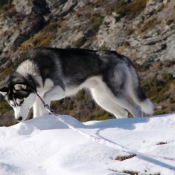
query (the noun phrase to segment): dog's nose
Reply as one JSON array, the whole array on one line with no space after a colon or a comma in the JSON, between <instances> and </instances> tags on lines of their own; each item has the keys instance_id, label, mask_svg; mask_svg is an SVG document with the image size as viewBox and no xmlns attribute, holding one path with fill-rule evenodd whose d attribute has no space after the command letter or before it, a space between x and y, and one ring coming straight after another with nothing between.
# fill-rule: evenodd
<instances>
[{"instance_id":1,"label":"dog's nose","mask_svg":"<svg viewBox=\"0 0 175 175\"><path fill-rule=\"evenodd\" d=\"M17 120L19 122L21 122L23 118L22 117L21 115Z\"/></svg>"}]
</instances>

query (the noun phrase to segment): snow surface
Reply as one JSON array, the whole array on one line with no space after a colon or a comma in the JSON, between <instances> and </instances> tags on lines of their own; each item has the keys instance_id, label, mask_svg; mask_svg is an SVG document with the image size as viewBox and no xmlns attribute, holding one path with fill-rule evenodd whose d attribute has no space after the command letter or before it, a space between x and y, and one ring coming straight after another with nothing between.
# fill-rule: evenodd
<instances>
[{"instance_id":1,"label":"snow surface","mask_svg":"<svg viewBox=\"0 0 175 175\"><path fill-rule=\"evenodd\" d=\"M116 160L117 156L128 156L129 154L119 149L114 149L101 144L97 143L74 131L58 120L58 118L54 116L43 116L31 120L25 121L10 127L0 127L0 175L118 175L127 174L127 172L136 172L143 175L149 174L171 175L175 175L175 161L154 157L149 157L135 156L122 161ZM156 156L173 157L175 158L175 114L171 114L169 115L165 115L153 117L145 118L113 119L102 121L94 121L82 123L70 116L60 115L59 117L75 127L82 130L82 131L102 138L125 147L142 153Z\"/></svg>"}]
</instances>

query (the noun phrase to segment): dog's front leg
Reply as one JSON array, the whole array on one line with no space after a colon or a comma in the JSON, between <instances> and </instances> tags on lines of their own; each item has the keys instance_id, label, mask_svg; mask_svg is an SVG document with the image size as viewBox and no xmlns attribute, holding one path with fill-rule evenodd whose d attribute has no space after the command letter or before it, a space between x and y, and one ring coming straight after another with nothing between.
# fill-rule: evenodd
<instances>
[{"instance_id":1,"label":"dog's front leg","mask_svg":"<svg viewBox=\"0 0 175 175\"><path fill-rule=\"evenodd\" d=\"M33 118L45 115L49 114L49 112L45 109L43 104L39 98L38 97L33 105ZM49 103L46 104L50 105L50 101Z\"/></svg>"},{"instance_id":2,"label":"dog's front leg","mask_svg":"<svg viewBox=\"0 0 175 175\"><path fill-rule=\"evenodd\" d=\"M50 91L45 92L44 97L44 101L48 103L50 103L50 102L55 100L59 100L63 98L65 98L65 91L58 85L55 86L49 90Z\"/></svg>"},{"instance_id":3,"label":"dog's front leg","mask_svg":"<svg viewBox=\"0 0 175 175\"><path fill-rule=\"evenodd\" d=\"M57 85L58 86L55 86L48 91L43 95L43 99L46 104L50 105L50 102L55 100L59 100L65 97L65 92L61 87ZM39 98L37 98L33 106L33 116L34 118L40 116L47 115L50 113L45 109L43 104Z\"/></svg>"}]
</instances>

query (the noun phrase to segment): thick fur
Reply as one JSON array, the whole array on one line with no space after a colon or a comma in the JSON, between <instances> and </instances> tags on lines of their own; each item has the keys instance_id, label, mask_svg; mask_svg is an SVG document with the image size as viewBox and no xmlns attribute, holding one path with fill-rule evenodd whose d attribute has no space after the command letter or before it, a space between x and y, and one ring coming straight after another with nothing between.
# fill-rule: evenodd
<instances>
[{"instance_id":1,"label":"thick fur","mask_svg":"<svg viewBox=\"0 0 175 175\"><path fill-rule=\"evenodd\" d=\"M36 95L36 91L49 105L52 100L58 100L76 94L80 89L85 88L89 89L95 101L103 108L116 116L116 118L128 117L128 111L135 117L142 117L142 112L149 114L153 114L153 105L149 99L145 97L140 88L139 78L131 61L127 58L113 51L97 51L78 49L68 49L46 48L36 48L28 53L25 58L25 61L15 70L17 71L11 73L3 83L2 82L0 92L14 109L16 119L21 121L26 119L28 114L29 109L33 106L34 117L43 115L47 113L42 104Z\"/></svg>"}]
</instances>

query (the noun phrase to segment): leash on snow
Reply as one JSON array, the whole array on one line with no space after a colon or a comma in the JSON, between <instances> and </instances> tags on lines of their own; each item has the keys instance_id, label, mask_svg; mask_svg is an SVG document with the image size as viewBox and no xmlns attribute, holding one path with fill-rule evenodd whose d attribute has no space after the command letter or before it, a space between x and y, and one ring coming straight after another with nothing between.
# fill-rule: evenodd
<instances>
[{"instance_id":1,"label":"leash on snow","mask_svg":"<svg viewBox=\"0 0 175 175\"><path fill-rule=\"evenodd\" d=\"M169 157L159 156L155 156L147 154L142 153L132 150L129 149L123 146L116 143L111 142L100 137L92 135L82 131L82 130L76 128L66 122L57 115L59 114L57 114L50 108L48 104L46 104L42 98L41 98L37 92L36 93L37 97L39 98L43 105L46 110L51 114L57 117L59 121L60 121L66 125L71 129L90 139L96 142L101 144L115 149L120 150L124 152L132 155L135 156L142 158L148 158L146 157L155 158L159 158L168 160L175 161L175 158Z\"/></svg>"}]
</instances>

